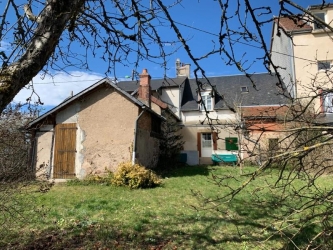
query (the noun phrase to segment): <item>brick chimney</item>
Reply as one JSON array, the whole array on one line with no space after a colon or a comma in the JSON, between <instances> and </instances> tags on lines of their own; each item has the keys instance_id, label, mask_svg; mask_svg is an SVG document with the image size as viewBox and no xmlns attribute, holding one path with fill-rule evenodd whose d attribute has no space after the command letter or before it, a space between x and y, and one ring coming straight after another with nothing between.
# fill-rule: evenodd
<instances>
[{"instance_id":1,"label":"brick chimney","mask_svg":"<svg viewBox=\"0 0 333 250\"><path fill-rule=\"evenodd\" d=\"M140 75L140 84L138 92L138 99L146 105L146 106L151 107L151 93L150 80L151 78L149 74L148 73L147 69L143 69L142 73Z\"/></svg>"}]
</instances>

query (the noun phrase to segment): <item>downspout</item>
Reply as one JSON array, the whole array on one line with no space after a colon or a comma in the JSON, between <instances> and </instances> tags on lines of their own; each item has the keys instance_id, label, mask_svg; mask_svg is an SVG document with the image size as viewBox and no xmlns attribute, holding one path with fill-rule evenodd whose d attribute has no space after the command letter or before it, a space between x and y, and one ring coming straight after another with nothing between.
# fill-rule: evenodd
<instances>
[{"instance_id":1,"label":"downspout","mask_svg":"<svg viewBox=\"0 0 333 250\"><path fill-rule=\"evenodd\" d=\"M135 122L134 133L133 149L132 156L132 165L136 164L135 163L136 149L137 136L138 122L140 118L143 114L145 111L145 106L143 106L143 109L137 118Z\"/></svg>"},{"instance_id":2,"label":"downspout","mask_svg":"<svg viewBox=\"0 0 333 250\"><path fill-rule=\"evenodd\" d=\"M29 170L34 170L35 154L35 148L36 144L35 146L36 134L35 136L36 132L34 131L29 133L31 134L31 136L30 147L31 147L29 151L30 155L29 160L29 165L31 169Z\"/></svg>"},{"instance_id":3,"label":"downspout","mask_svg":"<svg viewBox=\"0 0 333 250\"><path fill-rule=\"evenodd\" d=\"M50 179L52 174L53 162L54 144L55 134L54 127L52 130L51 148L50 153L50 165L48 171L48 179Z\"/></svg>"}]
</instances>

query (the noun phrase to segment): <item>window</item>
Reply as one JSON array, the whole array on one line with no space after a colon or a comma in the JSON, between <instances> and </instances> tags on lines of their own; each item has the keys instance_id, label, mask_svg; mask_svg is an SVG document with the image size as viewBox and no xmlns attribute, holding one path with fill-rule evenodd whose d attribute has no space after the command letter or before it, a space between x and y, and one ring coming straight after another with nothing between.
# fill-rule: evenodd
<instances>
[{"instance_id":1,"label":"window","mask_svg":"<svg viewBox=\"0 0 333 250\"><path fill-rule=\"evenodd\" d=\"M236 137L227 137L226 136L225 141L226 150L230 151L231 150L238 150L238 138Z\"/></svg>"},{"instance_id":2,"label":"window","mask_svg":"<svg viewBox=\"0 0 333 250\"><path fill-rule=\"evenodd\" d=\"M315 16L320 19L324 22L325 22L325 14L324 12L322 13L314 13L314 17ZM323 27L318 23L314 20L314 29L322 29Z\"/></svg>"},{"instance_id":3,"label":"window","mask_svg":"<svg viewBox=\"0 0 333 250\"><path fill-rule=\"evenodd\" d=\"M212 144L212 134L210 133L202 133L202 147L205 148L211 148Z\"/></svg>"},{"instance_id":4,"label":"window","mask_svg":"<svg viewBox=\"0 0 333 250\"><path fill-rule=\"evenodd\" d=\"M201 92L201 99L200 110L203 111L206 109L204 108L205 106L207 111L213 110L213 103L212 92L210 91L208 92Z\"/></svg>"},{"instance_id":5,"label":"window","mask_svg":"<svg viewBox=\"0 0 333 250\"><path fill-rule=\"evenodd\" d=\"M318 70L327 70L331 69L331 62L329 61L318 61L317 63L318 67Z\"/></svg>"},{"instance_id":6,"label":"window","mask_svg":"<svg viewBox=\"0 0 333 250\"><path fill-rule=\"evenodd\" d=\"M161 120L159 118L152 116L151 119L151 136L155 136L155 137L160 135L161 133Z\"/></svg>"},{"instance_id":7,"label":"window","mask_svg":"<svg viewBox=\"0 0 333 250\"><path fill-rule=\"evenodd\" d=\"M333 93L327 93L327 94L323 96L323 100L324 112L327 113L333 113Z\"/></svg>"},{"instance_id":8,"label":"window","mask_svg":"<svg viewBox=\"0 0 333 250\"><path fill-rule=\"evenodd\" d=\"M241 92L244 93L248 93L249 91L247 86L242 86L241 88Z\"/></svg>"},{"instance_id":9,"label":"window","mask_svg":"<svg viewBox=\"0 0 333 250\"><path fill-rule=\"evenodd\" d=\"M278 138L269 138L268 141L268 147L269 151L275 151L279 149L279 142Z\"/></svg>"}]
</instances>

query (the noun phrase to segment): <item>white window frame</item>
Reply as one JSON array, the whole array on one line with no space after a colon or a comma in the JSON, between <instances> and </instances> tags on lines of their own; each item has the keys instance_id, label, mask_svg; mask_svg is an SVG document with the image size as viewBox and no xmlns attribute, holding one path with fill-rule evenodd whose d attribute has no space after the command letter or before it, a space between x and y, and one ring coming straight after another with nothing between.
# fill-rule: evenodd
<instances>
[{"instance_id":1,"label":"white window frame","mask_svg":"<svg viewBox=\"0 0 333 250\"><path fill-rule=\"evenodd\" d=\"M212 91L204 91L206 92L201 92L201 101L199 106L200 110L201 111L205 111L204 105L205 106L207 111L212 111L214 108L214 99L212 95Z\"/></svg>"},{"instance_id":2,"label":"white window frame","mask_svg":"<svg viewBox=\"0 0 333 250\"><path fill-rule=\"evenodd\" d=\"M326 12L316 12L318 13L313 13L313 15L322 20L326 23L327 23L326 20ZM313 29L316 30L320 30L325 28L323 27L317 26L320 25L316 23L316 20L313 20ZM323 19L320 17L318 16L320 15L322 14L324 15L324 19Z\"/></svg>"},{"instance_id":3,"label":"white window frame","mask_svg":"<svg viewBox=\"0 0 333 250\"><path fill-rule=\"evenodd\" d=\"M203 133L201 134L202 138L202 148L212 148L212 133Z\"/></svg>"},{"instance_id":4,"label":"white window frame","mask_svg":"<svg viewBox=\"0 0 333 250\"><path fill-rule=\"evenodd\" d=\"M240 87L241 93L248 93L249 91L248 87L246 86L242 86Z\"/></svg>"},{"instance_id":5,"label":"white window frame","mask_svg":"<svg viewBox=\"0 0 333 250\"><path fill-rule=\"evenodd\" d=\"M333 113L333 93L328 93L323 96L323 102L324 112L327 113Z\"/></svg>"}]
</instances>

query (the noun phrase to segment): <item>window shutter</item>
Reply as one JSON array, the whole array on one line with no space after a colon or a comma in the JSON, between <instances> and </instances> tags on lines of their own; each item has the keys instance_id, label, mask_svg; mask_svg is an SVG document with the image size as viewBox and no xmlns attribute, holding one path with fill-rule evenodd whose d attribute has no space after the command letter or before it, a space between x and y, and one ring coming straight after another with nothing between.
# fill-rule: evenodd
<instances>
[{"instance_id":1,"label":"window shutter","mask_svg":"<svg viewBox=\"0 0 333 250\"><path fill-rule=\"evenodd\" d=\"M217 150L217 133L215 132L213 132L213 150Z\"/></svg>"},{"instance_id":2,"label":"window shutter","mask_svg":"<svg viewBox=\"0 0 333 250\"><path fill-rule=\"evenodd\" d=\"M225 141L226 150L238 150L238 138L234 137L227 137L226 136Z\"/></svg>"},{"instance_id":3,"label":"window shutter","mask_svg":"<svg viewBox=\"0 0 333 250\"><path fill-rule=\"evenodd\" d=\"M199 153L199 157L201 157L201 133L198 132L197 135L197 148Z\"/></svg>"}]
</instances>

